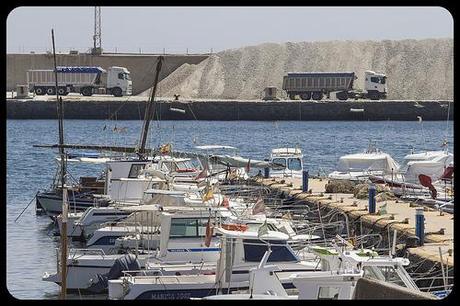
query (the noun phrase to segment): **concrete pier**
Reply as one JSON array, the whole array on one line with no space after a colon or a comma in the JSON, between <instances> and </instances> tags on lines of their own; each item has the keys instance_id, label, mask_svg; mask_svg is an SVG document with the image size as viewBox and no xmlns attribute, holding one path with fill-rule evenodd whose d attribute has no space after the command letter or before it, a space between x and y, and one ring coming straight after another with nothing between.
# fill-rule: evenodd
<instances>
[{"instance_id":1,"label":"concrete pier","mask_svg":"<svg viewBox=\"0 0 460 306\"><path fill-rule=\"evenodd\" d=\"M383 100L379 101L361 100L338 101L334 100L312 101L295 101L289 100L281 101L243 100L176 100L158 97L156 111L160 112L161 120L217 120L221 121L236 120L255 120L264 121L287 120L312 121L347 120L361 121L378 120L393 120L416 121L420 117L424 120L446 120L449 113L449 120L453 120L454 108L452 101L417 101ZM111 96L99 96L85 97L75 94L63 97L66 119L98 119L105 120L115 117L119 120L142 120L148 98L135 96L118 98ZM57 119L56 112L55 97L37 96L32 99L7 99L7 119ZM184 111L175 111L170 109L178 109Z\"/></svg>"},{"instance_id":2,"label":"concrete pier","mask_svg":"<svg viewBox=\"0 0 460 306\"><path fill-rule=\"evenodd\" d=\"M310 178L308 183L311 193L302 191L301 179L257 178L256 183L290 196L308 205L328 210L334 209L346 214L350 224L359 219L366 232L380 233L386 245L388 242L388 230L393 236L393 230L397 230L397 241L405 241L408 237L416 236L415 219L416 204L400 200L389 200L376 203L376 213L371 215L368 211L368 199L356 199L353 194L333 193L325 193L325 186L329 180L325 179ZM424 207L425 221L425 242L423 246L405 248L412 265L419 263L417 272L429 271L434 266L441 270L439 265L443 264L446 270L451 270L447 283L453 284L454 248L453 234L454 228L454 214L441 213L433 208ZM443 286L442 279L438 279L433 285ZM422 282L418 286L431 286L426 282ZM385 211L380 211L383 205L387 205ZM398 249L404 248L403 244L398 244ZM442 261L439 253L441 247ZM356 228L357 233L361 230Z\"/></svg>"}]
</instances>

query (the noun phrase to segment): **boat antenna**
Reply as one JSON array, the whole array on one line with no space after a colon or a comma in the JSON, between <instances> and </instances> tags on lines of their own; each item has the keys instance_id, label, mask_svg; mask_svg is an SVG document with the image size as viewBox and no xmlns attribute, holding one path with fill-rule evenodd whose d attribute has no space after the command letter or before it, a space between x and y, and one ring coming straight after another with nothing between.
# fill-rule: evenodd
<instances>
[{"instance_id":1,"label":"boat antenna","mask_svg":"<svg viewBox=\"0 0 460 306\"><path fill-rule=\"evenodd\" d=\"M140 147L137 151L138 156L143 159L145 159L145 150L146 142L149 130L150 123L154 116L155 110L155 95L157 88L159 76L164 58L163 56L159 56L158 58L153 86L149 100L146 106L143 124L143 127L141 133Z\"/></svg>"},{"instance_id":2,"label":"boat antenna","mask_svg":"<svg viewBox=\"0 0 460 306\"><path fill-rule=\"evenodd\" d=\"M445 152L448 153L448 141L449 127L449 123L450 107L450 101L448 101L448 108L447 113L446 124L445 141L444 139L445 147Z\"/></svg>"},{"instance_id":3,"label":"boat antenna","mask_svg":"<svg viewBox=\"0 0 460 306\"><path fill-rule=\"evenodd\" d=\"M61 261L61 288L60 299L66 299L66 293L67 285L66 287L67 269L67 190L65 185L66 165L66 155L64 149L63 117L63 108L62 97L59 97L58 86L58 82L57 65L55 48L54 29L51 29L52 43L54 63L55 88L57 103L58 126L59 132L59 148L61 164L61 179L62 195L61 232Z\"/></svg>"}]
</instances>

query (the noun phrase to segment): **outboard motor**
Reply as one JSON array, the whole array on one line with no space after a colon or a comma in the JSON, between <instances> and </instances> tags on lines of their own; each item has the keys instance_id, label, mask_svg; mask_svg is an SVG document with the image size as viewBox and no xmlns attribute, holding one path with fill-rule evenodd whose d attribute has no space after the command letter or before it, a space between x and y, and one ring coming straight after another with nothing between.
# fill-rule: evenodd
<instances>
[{"instance_id":1,"label":"outboard motor","mask_svg":"<svg viewBox=\"0 0 460 306\"><path fill-rule=\"evenodd\" d=\"M97 274L95 279L91 279L91 285L87 290L94 293L101 293L107 290L108 286L108 280L117 279L123 275L122 271L135 270L140 270L141 266L139 262L134 254L127 254L123 256L115 260L115 261L109 272L105 274Z\"/></svg>"}]
</instances>

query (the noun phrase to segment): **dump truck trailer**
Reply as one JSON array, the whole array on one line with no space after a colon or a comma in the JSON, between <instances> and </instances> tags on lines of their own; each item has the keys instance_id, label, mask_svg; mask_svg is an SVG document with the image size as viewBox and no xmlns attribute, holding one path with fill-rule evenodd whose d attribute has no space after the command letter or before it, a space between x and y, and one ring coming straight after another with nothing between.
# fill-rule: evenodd
<instances>
[{"instance_id":1,"label":"dump truck trailer","mask_svg":"<svg viewBox=\"0 0 460 306\"><path fill-rule=\"evenodd\" d=\"M118 97L132 94L132 82L130 77L130 73L126 68L113 66L106 71L100 67L92 67L80 66L66 67L61 66L56 67L58 84L57 90L60 95L66 95L72 92L81 94L85 96L91 96L92 94L99 93L111 94ZM41 70L28 70L27 75L27 82L29 91L39 95L56 95L55 71L52 69L43 69Z\"/></svg>"},{"instance_id":2,"label":"dump truck trailer","mask_svg":"<svg viewBox=\"0 0 460 306\"><path fill-rule=\"evenodd\" d=\"M283 79L283 88L291 99L295 99L297 95L303 100L320 100L325 96L330 97L330 93L335 93L337 99L342 100L346 100L350 98L355 99L373 99L371 100L385 99L387 94L386 89L386 76L372 71L365 71L365 91L354 90L354 82L357 78L354 72L289 72Z\"/></svg>"}]
</instances>

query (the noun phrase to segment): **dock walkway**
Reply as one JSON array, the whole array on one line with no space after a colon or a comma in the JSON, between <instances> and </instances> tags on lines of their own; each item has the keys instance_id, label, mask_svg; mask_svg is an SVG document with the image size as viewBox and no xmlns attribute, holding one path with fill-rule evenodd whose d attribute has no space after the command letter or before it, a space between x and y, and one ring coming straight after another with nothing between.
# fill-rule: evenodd
<instances>
[{"instance_id":1,"label":"dock walkway","mask_svg":"<svg viewBox=\"0 0 460 306\"><path fill-rule=\"evenodd\" d=\"M311 193L302 192L300 179L293 179L289 178L281 179L275 179L271 178L267 179L260 178L256 181L262 185L269 187L273 190L283 191L297 199L316 204L322 207L328 207L346 213L349 218L353 220L359 217L362 221L372 225L377 228L386 233L389 226L393 230L397 230L398 235L411 236L415 236L415 213L416 205L400 200L389 200L376 203L376 214L370 214L367 209L368 199L356 199L353 194L333 193L325 193L325 186L329 180L325 179L310 178L308 182L308 188L311 189ZM425 207L424 211L425 219L425 242L423 246L407 249L409 254L434 262L440 263L439 246L441 249L443 260L443 264L452 267L454 263L453 244L453 230L454 218L453 214L443 213L431 208ZM379 209L386 204L386 214L379 214Z\"/></svg>"}]
</instances>

